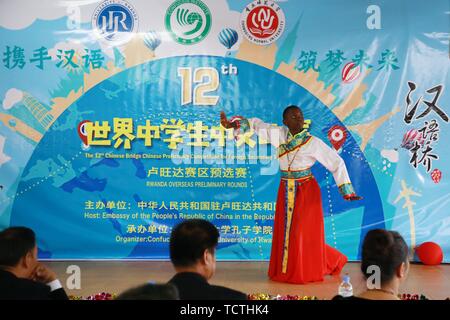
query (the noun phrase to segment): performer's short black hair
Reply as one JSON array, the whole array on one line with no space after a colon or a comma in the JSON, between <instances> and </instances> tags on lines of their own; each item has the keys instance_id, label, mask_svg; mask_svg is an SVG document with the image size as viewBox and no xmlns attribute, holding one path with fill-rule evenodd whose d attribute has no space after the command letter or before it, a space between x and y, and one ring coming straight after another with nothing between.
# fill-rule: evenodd
<instances>
[{"instance_id":1,"label":"performer's short black hair","mask_svg":"<svg viewBox=\"0 0 450 320\"><path fill-rule=\"evenodd\" d=\"M2 266L13 267L17 265L22 257L26 256L29 251L33 250L36 245L36 240L34 231L26 227L10 227L0 232L0 267Z\"/></svg>"},{"instance_id":2,"label":"performer's short black hair","mask_svg":"<svg viewBox=\"0 0 450 320\"><path fill-rule=\"evenodd\" d=\"M302 116L303 118L303 113L301 109L299 109L301 108L295 105L290 105L284 109L283 114L283 119L285 119L287 115L291 110L295 110L296 109L300 111L300 113Z\"/></svg>"},{"instance_id":3,"label":"performer's short black hair","mask_svg":"<svg viewBox=\"0 0 450 320\"><path fill-rule=\"evenodd\" d=\"M382 284L388 282L393 279L397 268L403 263L408 261L408 247L404 239L398 232L380 229L376 229L368 232L365 237L362 248L362 253L361 270L365 277L367 278L374 273L367 269L372 265L377 266L380 268Z\"/></svg>"},{"instance_id":4,"label":"performer's short black hair","mask_svg":"<svg viewBox=\"0 0 450 320\"><path fill-rule=\"evenodd\" d=\"M205 250L209 249L213 253L218 243L219 233L216 227L208 221L200 219L193 219L191 220L186 220L174 227L171 234L170 243L170 257L174 266L193 266L203 255Z\"/></svg>"}]
</instances>

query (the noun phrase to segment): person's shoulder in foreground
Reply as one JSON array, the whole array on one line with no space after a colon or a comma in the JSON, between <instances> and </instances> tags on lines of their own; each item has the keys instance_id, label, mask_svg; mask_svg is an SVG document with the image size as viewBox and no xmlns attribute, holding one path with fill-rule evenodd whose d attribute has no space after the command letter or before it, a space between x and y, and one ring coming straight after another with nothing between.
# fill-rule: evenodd
<instances>
[{"instance_id":1,"label":"person's shoulder in foreground","mask_svg":"<svg viewBox=\"0 0 450 320\"><path fill-rule=\"evenodd\" d=\"M168 282L177 286L180 295L180 299L185 300L193 299L194 300L246 300L247 296L245 293L229 288L221 286L209 284L206 278L204 278L201 274L194 272L182 272L177 274Z\"/></svg>"},{"instance_id":2,"label":"person's shoulder in foreground","mask_svg":"<svg viewBox=\"0 0 450 320\"><path fill-rule=\"evenodd\" d=\"M169 282L177 287L179 294L181 300L191 299L200 300L210 300L237 299L242 300L247 298L247 294L228 288L209 284L208 281L213 277L216 267L216 260L215 253L219 237L219 233L216 227L208 221L197 219L187 220L175 226L171 233L170 244L170 257L176 272L175 276Z\"/></svg>"},{"instance_id":3,"label":"person's shoulder in foreground","mask_svg":"<svg viewBox=\"0 0 450 320\"><path fill-rule=\"evenodd\" d=\"M56 289L52 291L49 285L31 280L17 277L13 274L4 270L0 270L0 300L64 300L68 299L67 295L62 287Z\"/></svg>"}]
</instances>

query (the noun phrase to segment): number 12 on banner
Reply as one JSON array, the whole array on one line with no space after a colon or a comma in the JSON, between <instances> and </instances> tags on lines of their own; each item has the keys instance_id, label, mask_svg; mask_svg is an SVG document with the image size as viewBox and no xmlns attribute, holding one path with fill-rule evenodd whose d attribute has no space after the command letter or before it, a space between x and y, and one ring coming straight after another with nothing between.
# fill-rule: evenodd
<instances>
[{"instance_id":1,"label":"number 12 on banner","mask_svg":"<svg viewBox=\"0 0 450 320\"><path fill-rule=\"evenodd\" d=\"M208 67L201 67L193 69L190 67L178 67L178 76L181 77L181 105L184 105L192 103L195 105L216 105L220 97L216 95L205 95L218 89L219 85L219 74L216 68Z\"/></svg>"}]
</instances>

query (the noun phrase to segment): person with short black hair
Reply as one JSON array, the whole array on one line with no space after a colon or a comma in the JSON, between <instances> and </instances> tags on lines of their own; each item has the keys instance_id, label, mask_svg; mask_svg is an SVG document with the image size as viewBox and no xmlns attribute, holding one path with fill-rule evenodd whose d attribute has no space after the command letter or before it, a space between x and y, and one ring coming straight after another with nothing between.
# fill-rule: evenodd
<instances>
[{"instance_id":1,"label":"person with short black hair","mask_svg":"<svg viewBox=\"0 0 450 320\"><path fill-rule=\"evenodd\" d=\"M332 299L337 300L347 299L386 300L398 300L399 286L406 278L409 270L408 247L404 239L398 232L379 229L375 229L368 232L365 237L363 242L362 251L361 270L366 280L367 278L375 276L379 276L379 288L368 289L362 293L355 297L344 298L338 295ZM373 271L375 269L379 270L379 274Z\"/></svg>"},{"instance_id":2,"label":"person with short black hair","mask_svg":"<svg viewBox=\"0 0 450 320\"><path fill-rule=\"evenodd\" d=\"M215 253L219 237L219 233L216 227L208 221L199 219L193 219L184 221L173 228L170 239L170 257L177 274L168 282L177 286L179 294L181 300L220 300L224 299L231 300L243 300L247 299L247 295L241 292L221 286L210 285L208 282L214 275L216 267L216 260Z\"/></svg>"},{"instance_id":3,"label":"person with short black hair","mask_svg":"<svg viewBox=\"0 0 450 320\"><path fill-rule=\"evenodd\" d=\"M151 283L135 287L127 290L120 294L115 300L179 300L179 296L177 288L171 284L149 284Z\"/></svg>"},{"instance_id":4,"label":"person with short black hair","mask_svg":"<svg viewBox=\"0 0 450 320\"><path fill-rule=\"evenodd\" d=\"M56 275L52 270L38 262L37 257L37 250L35 234L31 229L24 227L10 227L0 232L0 300L67 300L68 297Z\"/></svg>"},{"instance_id":5,"label":"person with short black hair","mask_svg":"<svg viewBox=\"0 0 450 320\"><path fill-rule=\"evenodd\" d=\"M311 168L317 162L321 163L325 168L331 172L342 196L345 200L352 201L362 199L354 190L344 161L337 152L321 140L308 132L302 110L297 105L288 105L282 113L284 126L278 126L267 123L257 118L245 118L238 116L228 120L224 112L220 113L221 123L226 129L233 128L236 136L252 130L259 138L268 142L278 149L278 155L281 177L276 204L272 238L272 244L268 274L269 278L275 281L302 284L310 282L323 281L325 275L336 275L340 273L347 261L347 257L336 249L325 242L324 224L321 192L320 187L313 174Z\"/></svg>"}]
</instances>

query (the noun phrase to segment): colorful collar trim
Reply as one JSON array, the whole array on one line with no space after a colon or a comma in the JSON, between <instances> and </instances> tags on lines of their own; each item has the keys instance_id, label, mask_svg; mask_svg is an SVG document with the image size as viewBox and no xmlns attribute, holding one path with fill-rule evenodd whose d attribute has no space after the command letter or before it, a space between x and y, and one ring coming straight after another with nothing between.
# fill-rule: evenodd
<instances>
[{"instance_id":1,"label":"colorful collar trim","mask_svg":"<svg viewBox=\"0 0 450 320\"><path fill-rule=\"evenodd\" d=\"M279 146L278 154L278 158L304 145L310 141L311 137L311 136L305 128L302 132L298 133L294 136L289 132L288 133L288 142Z\"/></svg>"}]
</instances>

